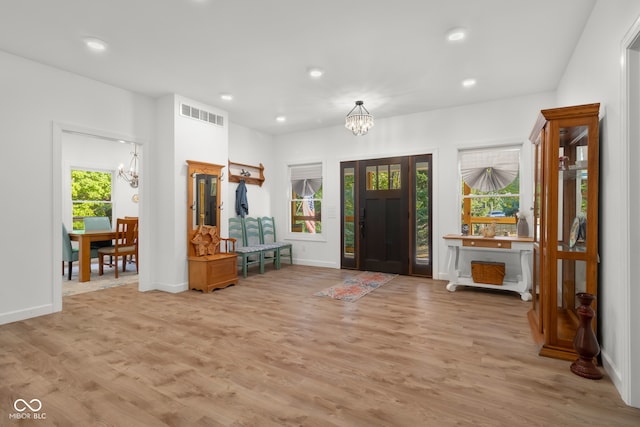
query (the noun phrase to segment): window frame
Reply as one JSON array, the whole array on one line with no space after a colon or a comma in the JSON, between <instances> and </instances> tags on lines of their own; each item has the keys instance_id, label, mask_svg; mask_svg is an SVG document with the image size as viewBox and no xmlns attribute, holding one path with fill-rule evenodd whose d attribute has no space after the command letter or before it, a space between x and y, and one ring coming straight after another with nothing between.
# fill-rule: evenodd
<instances>
[{"instance_id":1,"label":"window frame","mask_svg":"<svg viewBox=\"0 0 640 427\"><path fill-rule=\"evenodd\" d=\"M523 175L523 158L524 150L523 143L515 143L477 147L473 147L459 148L457 157L459 186L459 201L458 206L460 210L460 229L466 224L470 226L467 234L476 236L480 233L474 233L474 225L478 225L495 223L499 226L507 226L513 232L508 235L514 238L517 234L517 221L516 212L522 212L523 208L523 189L525 184L522 179ZM518 169L516 178L519 182L518 193L501 193L471 194L472 189L463 179L461 166L463 153L499 151L508 151L511 150L517 150L518 154ZM518 207L513 211L513 215L508 215L503 217L489 216L484 217L478 216L473 216L471 205L472 201L489 197L502 199L511 198L516 198ZM464 230L459 230L464 234Z\"/></svg>"},{"instance_id":2,"label":"window frame","mask_svg":"<svg viewBox=\"0 0 640 427\"><path fill-rule=\"evenodd\" d=\"M70 187L69 188L70 207L72 223L72 227L75 231L80 229L74 227L76 222L88 216L76 217L74 215L74 205L85 203L93 203L111 206L109 220L113 223L113 215L115 207L114 197L115 183L115 172L111 170L73 166L69 170ZM89 172L105 174L110 176L111 187L110 190L110 198L108 201L100 200L93 200L89 199L85 200L73 200L73 171Z\"/></svg>"},{"instance_id":3,"label":"window frame","mask_svg":"<svg viewBox=\"0 0 640 427\"><path fill-rule=\"evenodd\" d=\"M286 235L288 240L326 241L322 228L323 217L322 210L323 203L326 198L324 194L326 182L326 166L324 161L306 161L287 164L287 226ZM315 206L320 206L320 211L315 210L315 216L320 219L318 220L321 224L319 232L313 233L292 231L292 226L294 218L292 216L292 204L305 199L298 199L293 197L294 193L293 186L292 171L298 168L307 167L318 166L320 167L322 198L313 198Z\"/></svg>"}]
</instances>

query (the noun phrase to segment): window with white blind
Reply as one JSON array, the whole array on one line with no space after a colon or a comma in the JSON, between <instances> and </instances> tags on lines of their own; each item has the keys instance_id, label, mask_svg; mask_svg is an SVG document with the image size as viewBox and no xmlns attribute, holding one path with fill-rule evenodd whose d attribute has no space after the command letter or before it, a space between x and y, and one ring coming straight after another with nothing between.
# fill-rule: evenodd
<instances>
[{"instance_id":1,"label":"window with white blind","mask_svg":"<svg viewBox=\"0 0 640 427\"><path fill-rule=\"evenodd\" d=\"M520 146L506 146L494 148L459 150L459 167L462 184L461 229L471 235L479 235L481 226L495 222L497 235L516 235L516 214L519 210L520 198Z\"/></svg>"},{"instance_id":2,"label":"window with white blind","mask_svg":"<svg viewBox=\"0 0 640 427\"><path fill-rule=\"evenodd\" d=\"M311 163L309 164L293 165L289 166L290 186L289 196L290 212L290 230L292 233L315 234L321 234L322 230L322 196L323 192L322 183L322 163Z\"/></svg>"},{"instance_id":3,"label":"window with white blind","mask_svg":"<svg viewBox=\"0 0 640 427\"><path fill-rule=\"evenodd\" d=\"M113 204L112 195L113 177L113 173L109 172L75 169L71 169L71 196L73 223L73 230L84 230L84 217L108 217L112 222Z\"/></svg>"}]
</instances>

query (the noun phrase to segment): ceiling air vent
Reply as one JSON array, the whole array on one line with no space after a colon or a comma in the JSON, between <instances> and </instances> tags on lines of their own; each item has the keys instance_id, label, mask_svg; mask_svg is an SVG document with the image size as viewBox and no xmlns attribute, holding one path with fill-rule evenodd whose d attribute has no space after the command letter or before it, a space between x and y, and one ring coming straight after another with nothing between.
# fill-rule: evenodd
<instances>
[{"instance_id":1,"label":"ceiling air vent","mask_svg":"<svg viewBox=\"0 0 640 427\"><path fill-rule=\"evenodd\" d=\"M190 106L186 104L181 104L180 109L180 113L182 116L191 118L211 124L220 126L224 126L224 117L195 107Z\"/></svg>"}]
</instances>

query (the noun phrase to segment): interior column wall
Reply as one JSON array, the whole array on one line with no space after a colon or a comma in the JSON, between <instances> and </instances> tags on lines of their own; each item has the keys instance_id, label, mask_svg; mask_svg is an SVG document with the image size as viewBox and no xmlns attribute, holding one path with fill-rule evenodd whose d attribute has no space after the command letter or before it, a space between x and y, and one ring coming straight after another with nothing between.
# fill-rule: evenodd
<instances>
[{"instance_id":1,"label":"interior column wall","mask_svg":"<svg viewBox=\"0 0 640 427\"><path fill-rule=\"evenodd\" d=\"M228 157L228 116L226 112L176 94L170 94L157 101L158 118L157 123L158 143L161 148L155 155L152 175L154 201L151 208L154 212L154 231L158 246L156 251L158 258L154 259L153 280L155 289L171 292L180 292L188 289L187 238L187 159L210 163L226 165ZM224 125L220 126L180 114L182 104L222 116ZM224 208L221 213L221 234L225 233L227 218ZM223 180L221 186L223 197L228 190L227 180Z\"/></svg>"}]
</instances>

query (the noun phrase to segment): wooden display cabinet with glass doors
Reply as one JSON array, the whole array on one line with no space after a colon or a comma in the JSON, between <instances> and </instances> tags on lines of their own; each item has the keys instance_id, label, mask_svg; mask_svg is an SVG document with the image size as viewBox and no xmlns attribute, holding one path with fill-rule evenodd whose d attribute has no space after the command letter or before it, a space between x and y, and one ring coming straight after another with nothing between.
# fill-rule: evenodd
<instances>
[{"instance_id":1,"label":"wooden display cabinet with glass doors","mask_svg":"<svg viewBox=\"0 0 640 427\"><path fill-rule=\"evenodd\" d=\"M569 107L542 110L529 138L534 145L534 245L532 307L529 313L529 319L535 340L541 346L539 355L575 361L576 353L573 347L573 341L579 322L576 310L579 304L576 294L583 291L597 296L592 306L596 313L592 325L597 335L597 326L598 212L599 146L598 133L599 103Z\"/></svg>"}]
</instances>

